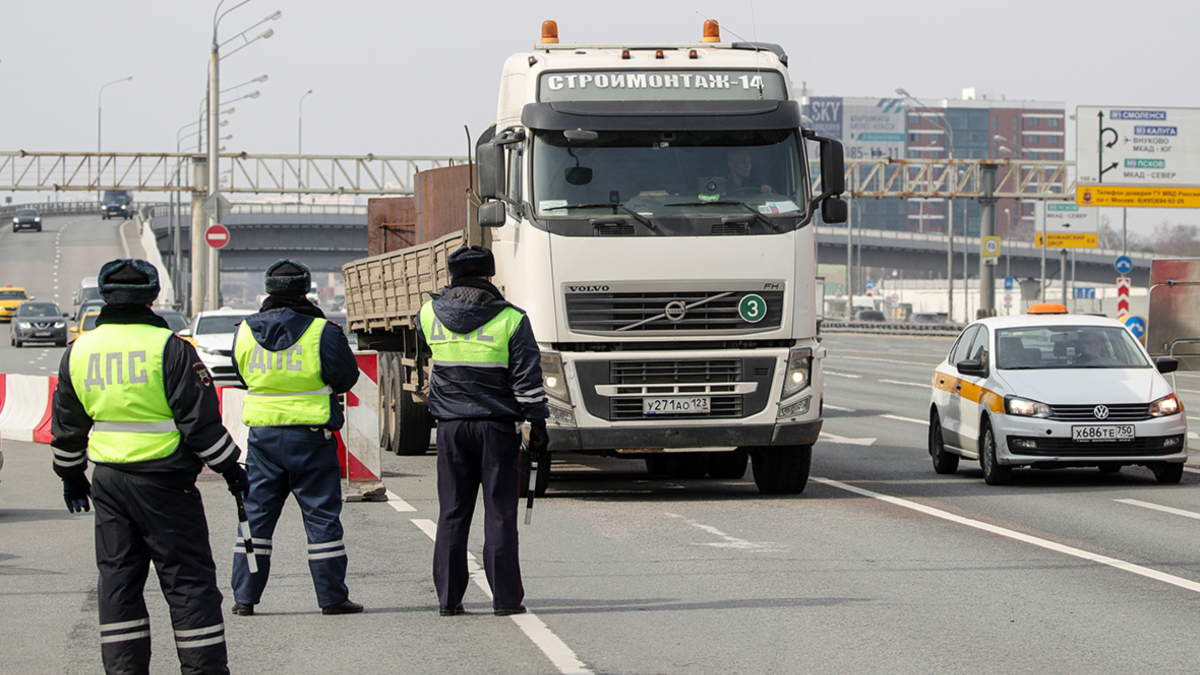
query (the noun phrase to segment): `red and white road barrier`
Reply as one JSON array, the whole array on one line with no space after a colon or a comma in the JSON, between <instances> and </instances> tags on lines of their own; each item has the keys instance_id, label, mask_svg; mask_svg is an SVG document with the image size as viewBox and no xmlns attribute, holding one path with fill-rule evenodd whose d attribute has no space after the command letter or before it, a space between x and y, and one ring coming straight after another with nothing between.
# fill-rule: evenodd
<instances>
[{"instance_id":1,"label":"red and white road barrier","mask_svg":"<svg viewBox=\"0 0 1200 675\"><path fill-rule=\"evenodd\" d=\"M6 439L42 443L49 443L51 439L50 428L52 395L57 383L57 376L36 376L12 374L0 374L0 435Z\"/></svg>"},{"instance_id":2,"label":"red and white road barrier","mask_svg":"<svg viewBox=\"0 0 1200 675\"><path fill-rule=\"evenodd\" d=\"M385 499L386 489L382 481L381 456L379 433L379 403L377 351L357 351L355 356L360 372L358 381L346 396L346 424L338 435L339 443L339 457L343 470L343 477L351 488L357 489L364 499Z\"/></svg>"}]
</instances>

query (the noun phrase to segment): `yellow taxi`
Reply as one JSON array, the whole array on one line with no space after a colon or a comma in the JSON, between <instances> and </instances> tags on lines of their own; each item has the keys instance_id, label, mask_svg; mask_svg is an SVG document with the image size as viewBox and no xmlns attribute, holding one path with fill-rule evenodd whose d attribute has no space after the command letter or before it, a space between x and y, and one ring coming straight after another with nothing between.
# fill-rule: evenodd
<instances>
[{"instance_id":1,"label":"yellow taxi","mask_svg":"<svg viewBox=\"0 0 1200 675\"><path fill-rule=\"evenodd\" d=\"M10 321L21 302L31 299L23 288L7 285L0 288L0 320Z\"/></svg>"},{"instance_id":2,"label":"yellow taxi","mask_svg":"<svg viewBox=\"0 0 1200 675\"><path fill-rule=\"evenodd\" d=\"M85 312L81 317L77 325L69 327L72 341L83 333L90 331L95 329L97 320L101 312L97 310Z\"/></svg>"}]
</instances>

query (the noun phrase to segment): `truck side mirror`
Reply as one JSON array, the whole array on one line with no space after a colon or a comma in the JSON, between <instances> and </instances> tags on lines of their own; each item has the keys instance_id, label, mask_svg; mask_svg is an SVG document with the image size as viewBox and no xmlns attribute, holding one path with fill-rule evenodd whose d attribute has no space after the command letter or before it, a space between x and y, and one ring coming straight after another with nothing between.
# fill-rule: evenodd
<instances>
[{"instance_id":1,"label":"truck side mirror","mask_svg":"<svg viewBox=\"0 0 1200 675\"><path fill-rule=\"evenodd\" d=\"M479 146L477 150L477 172L479 184L478 192L481 199L486 200L499 198L504 193L505 177L505 171L503 147L493 141Z\"/></svg>"},{"instance_id":2,"label":"truck side mirror","mask_svg":"<svg viewBox=\"0 0 1200 675\"><path fill-rule=\"evenodd\" d=\"M842 144L835 139L819 138L820 148L821 176L824 195L840 195L845 191L844 168L844 153Z\"/></svg>"},{"instance_id":3,"label":"truck side mirror","mask_svg":"<svg viewBox=\"0 0 1200 675\"><path fill-rule=\"evenodd\" d=\"M506 221L506 204L502 201L494 200L483 203L478 207L477 216L477 222L480 227L500 227L504 225Z\"/></svg>"},{"instance_id":4,"label":"truck side mirror","mask_svg":"<svg viewBox=\"0 0 1200 675\"><path fill-rule=\"evenodd\" d=\"M822 220L828 224L833 224L846 222L848 215L848 204L842 199L836 196L827 198L822 202L821 209Z\"/></svg>"}]
</instances>

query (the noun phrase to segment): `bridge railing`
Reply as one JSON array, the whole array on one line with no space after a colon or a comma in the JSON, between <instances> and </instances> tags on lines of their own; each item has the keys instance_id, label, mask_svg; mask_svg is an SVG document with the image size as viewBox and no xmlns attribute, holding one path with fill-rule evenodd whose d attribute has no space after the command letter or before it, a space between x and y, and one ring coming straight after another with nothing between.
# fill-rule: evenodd
<instances>
[{"instance_id":1,"label":"bridge railing","mask_svg":"<svg viewBox=\"0 0 1200 675\"><path fill-rule=\"evenodd\" d=\"M820 333L864 333L902 335L957 336L964 328L966 324L956 323L914 323L851 321L826 319L821 322Z\"/></svg>"},{"instance_id":2,"label":"bridge railing","mask_svg":"<svg viewBox=\"0 0 1200 675\"><path fill-rule=\"evenodd\" d=\"M365 217L367 213L367 207L360 205L326 204L281 204L259 203L234 203L231 208L230 215L270 214L275 215L361 215ZM168 217L170 213L170 205L159 205L152 210L152 218ZM184 204L184 212L190 212L190 204Z\"/></svg>"},{"instance_id":3,"label":"bridge railing","mask_svg":"<svg viewBox=\"0 0 1200 675\"><path fill-rule=\"evenodd\" d=\"M13 217L17 209L32 208L36 209L41 216L99 213L101 205L99 202L55 202L35 203L15 204L0 206L0 217Z\"/></svg>"}]
</instances>

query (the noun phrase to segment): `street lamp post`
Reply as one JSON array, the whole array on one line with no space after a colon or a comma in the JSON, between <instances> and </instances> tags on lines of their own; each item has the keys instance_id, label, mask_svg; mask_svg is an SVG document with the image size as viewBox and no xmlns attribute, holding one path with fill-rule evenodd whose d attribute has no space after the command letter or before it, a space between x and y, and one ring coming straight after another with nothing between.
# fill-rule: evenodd
<instances>
[{"instance_id":1,"label":"street lamp post","mask_svg":"<svg viewBox=\"0 0 1200 675\"><path fill-rule=\"evenodd\" d=\"M118 79L102 85L98 94L97 138L97 185L100 186L100 173L102 169L102 161L99 156L101 152L102 128L102 96L104 89L113 84L133 80L132 76Z\"/></svg>"},{"instance_id":2,"label":"street lamp post","mask_svg":"<svg viewBox=\"0 0 1200 675\"><path fill-rule=\"evenodd\" d=\"M947 284L948 304L947 321L953 321L954 275L953 277L954 200L953 193L956 189L957 179L957 171L953 162L954 142L952 125L939 123L936 114L929 120L943 130L948 135L947 154L948 164L947 169L953 182L947 204ZM901 87L897 87L894 92L911 100L926 109L933 109ZM964 261L964 306L967 301L967 269ZM966 239L967 229L964 217L964 245Z\"/></svg>"},{"instance_id":3,"label":"street lamp post","mask_svg":"<svg viewBox=\"0 0 1200 675\"><path fill-rule=\"evenodd\" d=\"M302 167L304 163L302 148L302 112L304 99L313 92L312 88L301 96L298 106L298 149L299 161ZM299 189L297 195L298 205L302 202L302 193ZM298 170L297 177L299 183L300 174Z\"/></svg>"}]
</instances>

